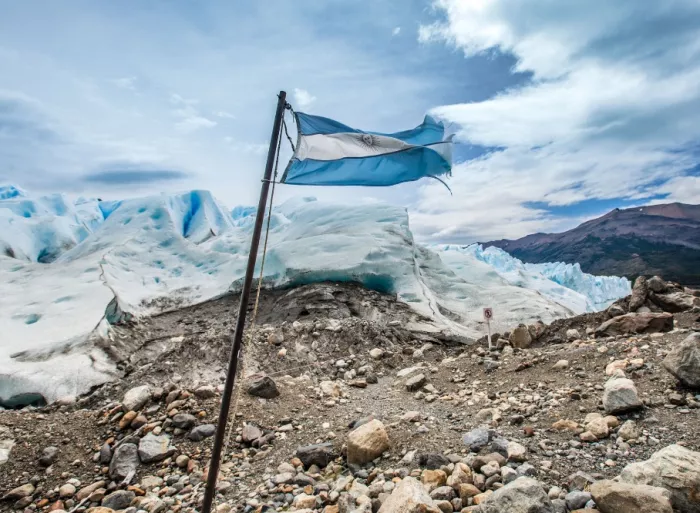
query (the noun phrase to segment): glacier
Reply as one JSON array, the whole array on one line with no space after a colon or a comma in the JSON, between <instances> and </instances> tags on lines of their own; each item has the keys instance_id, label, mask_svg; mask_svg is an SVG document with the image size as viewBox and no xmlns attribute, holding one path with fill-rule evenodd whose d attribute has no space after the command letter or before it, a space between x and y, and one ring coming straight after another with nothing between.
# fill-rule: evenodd
<instances>
[{"instance_id":1,"label":"glacier","mask_svg":"<svg viewBox=\"0 0 700 513\"><path fill-rule=\"evenodd\" d=\"M244 275L255 213L249 206L228 210L205 190L114 201L81 198L75 201L62 194L36 197L13 186L0 188L0 353L0 399L24 392L40 393L50 401L81 393L121 375L112 354L114 323L121 319L135 319L200 303L239 290ZM294 198L274 207L263 282L266 287L287 287L323 281L352 281L394 296L429 320L412 327L418 330L434 330L474 339L485 333L481 308L491 306L495 310L494 330L507 330L521 322L550 321L601 305L604 293L594 301L567 287L590 287L592 283L572 269L554 264L536 271L521 269L522 280L513 279L505 267L514 263L482 256L491 252L428 248L414 242L405 208L387 205L340 205L307 198ZM603 293L623 292L610 285Z\"/></svg>"},{"instance_id":2,"label":"glacier","mask_svg":"<svg viewBox=\"0 0 700 513\"><path fill-rule=\"evenodd\" d=\"M577 314L600 311L606 308L616 300L631 294L631 283L627 278L614 276L596 276L584 273L578 263L570 264L560 262L536 264L525 263L499 248L493 246L485 248L479 243L468 245L432 245L431 249L435 250L447 264L458 274L465 274L473 264L474 259L487 263L494 271L511 285L536 290L554 301L567 307Z\"/></svg>"}]
</instances>

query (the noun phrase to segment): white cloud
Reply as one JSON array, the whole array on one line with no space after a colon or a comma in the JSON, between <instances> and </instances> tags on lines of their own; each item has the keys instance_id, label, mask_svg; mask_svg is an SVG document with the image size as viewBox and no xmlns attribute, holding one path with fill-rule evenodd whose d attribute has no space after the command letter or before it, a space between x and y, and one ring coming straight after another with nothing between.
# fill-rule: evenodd
<instances>
[{"instance_id":1,"label":"white cloud","mask_svg":"<svg viewBox=\"0 0 700 513\"><path fill-rule=\"evenodd\" d=\"M226 119L236 119L235 115L225 111L218 111L214 113L215 117Z\"/></svg>"},{"instance_id":2,"label":"white cloud","mask_svg":"<svg viewBox=\"0 0 700 513\"><path fill-rule=\"evenodd\" d=\"M392 36L396 36L400 34L401 30L401 28L402 27L398 26L394 28L392 32Z\"/></svg>"},{"instance_id":3,"label":"white cloud","mask_svg":"<svg viewBox=\"0 0 700 513\"><path fill-rule=\"evenodd\" d=\"M294 91L294 100L297 107L301 108L305 108L309 106L316 101L316 97L312 95L307 91L303 89L295 88Z\"/></svg>"},{"instance_id":4,"label":"white cloud","mask_svg":"<svg viewBox=\"0 0 700 513\"><path fill-rule=\"evenodd\" d=\"M195 115L186 117L174 125L178 130L185 133L190 133L200 129L213 127L217 125L217 123L207 118L200 116Z\"/></svg>"},{"instance_id":5,"label":"white cloud","mask_svg":"<svg viewBox=\"0 0 700 513\"><path fill-rule=\"evenodd\" d=\"M473 144L501 149L456 167L450 184L455 196L447 200L440 185L422 187L412 224L423 237L434 239L445 237L467 240L522 236L533 231L556 229L563 222L530 204L539 201L554 206L572 205L584 200L617 198L642 199L658 193L670 193L672 198L692 198L683 191L697 187L697 178L682 175L697 163L695 156L683 149L700 140L700 126L695 121L700 114L700 10L688 0L675 0L669 4L645 4L632 0L615 2L582 0L554 3L544 0L438 0L435 5L446 14L447 22L421 27L419 37L424 43L442 40L463 50L467 57L487 52L512 53L517 59L514 71L532 73L532 80L522 87L504 91L484 101L439 107L433 113L459 125L458 138Z\"/></svg>"},{"instance_id":6,"label":"white cloud","mask_svg":"<svg viewBox=\"0 0 700 513\"><path fill-rule=\"evenodd\" d=\"M112 83L118 87L123 89L132 90L132 91L136 89L136 85L137 78L133 76L129 77L125 77L119 78L112 80Z\"/></svg>"}]
</instances>

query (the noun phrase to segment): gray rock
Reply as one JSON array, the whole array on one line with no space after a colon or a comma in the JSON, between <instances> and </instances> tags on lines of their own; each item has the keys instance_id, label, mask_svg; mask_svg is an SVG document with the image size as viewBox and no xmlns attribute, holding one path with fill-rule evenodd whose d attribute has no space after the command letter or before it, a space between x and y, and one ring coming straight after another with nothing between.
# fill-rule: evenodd
<instances>
[{"instance_id":1,"label":"gray rock","mask_svg":"<svg viewBox=\"0 0 700 513\"><path fill-rule=\"evenodd\" d=\"M195 442L199 442L214 435L216 432L216 426L213 424L204 424L194 428L188 433L187 438Z\"/></svg>"},{"instance_id":2,"label":"gray rock","mask_svg":"<svg viewBox=\"0 0 700 513\"><path fill-rule=\"evenodd\" d=\"M522 477L501 488L496 491L484 502L480 505L479 513L554 513L555 509L547 495L540 484L536 480L526 477Z\"/></svg>"},{"instance_id":3,"label":"gray rock","mask_svg":"<svg viewBox=\"0 0 700 513\"><path fill-rule=\"evenodd\" d=\"M695 332L688 336L679 344L677 344L662 362L663 367L685 385L694 388L700 388L700 333Z\"/></svg>"},{"instance_id":4,"label":"gray rock","mask_svg":"<svg viewBox=\"0 0 700 513\"><path fill-rule=\"evenodd\" d=\"M476 428L469 432L463 435L463 443L469 447L472 452L478 452L489 443L490 437L490 433L488 429L482 427Z\"/></svg>"},{"instance_id":5,"label":"gray rock","mask_svg":"<svg viewBox=\"0 0 700 513\"><path fill-rule=\"evenodd\" d=\"M700 299L696 298L692 295L684 292L671 292L673 293L661 294L650 294L651 301L665 311L674 313L687 311L700 304Z\"/></svg>"},{"instance_id":6,"label":"gray rock","mask_svg":"<svg viewBox=\"0 0 700 513\"><path fill-rule=\"evenodd\" d=\"M135 493L132 491L122 490L118 490L105 497L102 501L101 505L106 508L110 508L114 510L121 510L129 507L131 503L135 497Z\"/></svg>"},{"instance_id":7,"label":"gray rock","mask_svg":"<svg viewBox=\"0 0 700 513\"><path fill-rule=\"evenodd\" d=\"M53 446L49 446L44 449L40 458L39 459L39 464L43 467L48 467L52 465L56 461L58 454L58 448Z\"/></svg>"},{"instance_id":8,"label":"gray rock","mask_svg":"<svg viewBox=\"0 0 700 513\"><path fill-rule=\"evenodd\" d=\"M312 464L322 468L326 467L336 456L332 443L328 442L329 443L316 444L300 447L296 451L296 455L302 462L305 468L308 469Z\"/></svg>"},{"instance_id":9,"label":"gray rock","mask_svg":"<svg viewBox=\"0 0 700 513\"><path fill-rule=\"evenodd\" d=\"M99 454L99 462L104 465L109 464L112 459L112 450L109 444L105 443L101 448Z\"/></svg>"},{"instance_id":10,"label":"gray rock","mask_svg":"<svg viewBox=\"0 0 700 513\"><path fill-rule=\"evenodd\" d=\"M214 386L210 385L204 385L197 388L194 392L195 396L201 399L206 399L211 398L216 396L216 392Z\"/></svg>"},{"instance_id":11,"label":"gray rock","mask_svg":"<svg viewBox=\"0 0 700 513\"><path fill-rule=\"evenodd\" d=\"M595 480L591 475L582 471L578 471L570 476L568 480L569 484L568 488L571 491L581 491L585 490L588 486L594 482Z\"/></svg>"},{"instance_id":12,"label":"gray rock","mask_svg":"<svg viewBox=\"0 0 700 513\"><path fill-rule=\"evenodd\" d=\"M552 500L552 504L555 513L567 513L567 508L565 500L561 499L554 499Z\"/></svg>"},{"instance_id":13,"label":"gray rock","mask_svg":"<svg viewBox=\"0 0 700 513\"><path fill-rule=\"evenodd\" d=\"M177 428L185 430L189 429L196 424L196 417L190 414L182 413L178 413L172 417L172 425Z\"/></svg>"},{"instance_id":14,"label":"gray rock","mask_svg":"<svg viewBox=\"0 0 700 513\"><path fill-rule=\"evenodd\" d=\"M278 397L280 393L275 382L271 378L267 376L254 381L247 387L247 393L250 395L267 399L272 399Z\"/></svg>"},{"instance_id":15,"label":"gray rock","mask_svg":"<svg viewBox=\"0 0 700 513\"><path fill-rule=\"evenodd\" d=\"M132 411L136 411L143 407L151 398L151 388L147 385L143 385L131 389L126 393L122 401L122 407L125 412Z\"/></svg>"},{"instance_id":16,"label":"gray rock","mask_svg":"<svg viewBox=\"0 0 700 513\"><path fill-rule=\"evenodd\" d=\"M665 292L668 288L667 283L663 279L658 276L652 276L647 282L648 289L656 293L661 293Z\"/></svg>"},{"instance_id":17,"label":"gray rock","mask_svg":"<svg viewBox=\"0 0 700 513\"><path fill-rule=\"evenodd\" d=\"M594 482L590 489L597 508L603 513L673 513L669 497L669 492L663 488L644 485L638 485L607 480Z\"/></svg>"},{"instance_id":18,"label":"gray rock","mask_svg":"<svg viewBox=\"0 0 700 513\"><path fill-rule=\"evenodd\" d=\"M647 282L645 276L640 276L634 281L632 292L629 303L629 308L630 312L636 311L639 307L643 306L647 298L649 292Z\"/></svg>"},{"instance_id":19,"label":"gray rock","mask_svg":"<svg viewBox=\"0 0 700 513\"><path fill-rule=\"evenodd\" d=\"M152 433L149 433L140 440L138 448L138 455L142 463L152 463L161 461L171 456L175 453L176 449L170 445L170 437L167 435L163 435L157 436Z\"/></svg>"},{"instance_id":20,"label":"gray rock","mask_svg":"<svg viewBox=\"0 0 700 513\"><path fill-rule=\"evenodd\" d=\"M603 405L606 412L610 414L622 413L642 407L642 403L638 396L637 390L632 380L625 378L614 376L606 382L603 397Z\"/></svg>"},{"instance_id":21,"label":"gray rock","mask_svg":"<svg viewBox=\"0 0 700 513\"><path fill-rule=\"evenodd\" d=\"M241 436L244 443L250 444L254 441L260 438L264 435L263 431L257 426L248 422L243 428Z\"/></svg>"},{"instance_id":22,"label":"gray rock","mask_svg":"<svg viewBox=\"0 0 700 513\"><path fill-rule=\"evenodd\" d=\"M35 486L31 483L27 483L11 490L6 493L2 496L2 500L15 500L22 499L26 497L31 497L35 490Z\"/></svg>"},{"instance_id":23,"label":"gray rock","mask_svg":"<svg viewBox=\"0 0 700 513\"><path fill-rule=\"evenodd\" d=\"M135 473L140 462L138 454L138 449L136 445L131 443L123 443L114 451L109 468L109 477L115 481L125 479L131 472Z\"/></svg>"},{"instance_id":24,"label":"gray rock","mask_svg":"<svg viewBox=\"0 0 700 513\"><path fill-rule=\"evenodd\" d=\"M679 445L671 445L651 455L648 460L627 465L620 474L620 480L626 483L646 485L665 488L670 492L670 498L673 508L681 512L694 513L700 513L700 501L697 496L700 489L700 452L695 452Z\"/></svg>"},{"instance_id":25,"label":"gray rock","mask_svg":"<svg viewBox=\"0 0 700 513\"><path fill-rule=\"evenodd\" d=\"M417 456L417 462L420 467L429 469L430 470L435 470L439 469L444 466L448 466L450 463L449 459L445 456L439 453L422 453Z\"/></svg>"},{"instance_id":26,"label":"gray rock","mask_svg":"<svg viewBox=\"0 0 700 513\"><path fill-rule=\"evenodd\" d=\"M456 493L454 489L450 486L441 486L436 488L430 492L430 497L435 500L441 500L450 501L456 497Z\"/></svg>"},{"instance_id":27,"label":"gray rock","mask_svg":"<svg viewBox=\"0 0 700 513\"><path fill-rule=\"evenodd\" d=\"M626 314L627 312L624 308L616 303L614 303L608 307L606 311L611 318L617 317Z\"/></svg>"},{"instance_id":28,"label":"gray rock","mask_svg":"<svg viewBox=\"0 0 700 513\"><path fill-rule=\"evenodd\" d=\"M567 508L571 510L583 509L585 505L592 497L591 493L583 491L571 491L565 496L565 500Z\"/></svg>"},{"instance_id":29,"label":"gray rock","mask_svg":"<svg viewBox=\"0 0 700 513\"><path fill-rule=\"evenodd\" d=\"M519 476L528 477L535 477L537 474L537 469L529 463L524 463L517 468L516 471Z\"/></svg>"},{"instance_id":30,"label":"gray rock","mask_svg":"<svg viewBox=\"0 0 700 513\"><path fill-rule=\"evenodd\" d=\"M407 380L405 386L408 391L415 391L420 389L426 384L427 380L424 374L421 373L411 377Z\"/></svg>"}]
</instances>

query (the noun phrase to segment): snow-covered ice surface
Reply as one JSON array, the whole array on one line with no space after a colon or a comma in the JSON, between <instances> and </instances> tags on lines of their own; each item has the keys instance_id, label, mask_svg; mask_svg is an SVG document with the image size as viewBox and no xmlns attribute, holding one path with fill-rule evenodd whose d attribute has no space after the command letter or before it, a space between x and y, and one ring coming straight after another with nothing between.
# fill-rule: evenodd
<instances>
[{"instance_id":1,"label":"snow-covered ice surface","mask_svg":"<svg viewBox=\"0 0 700 513\"><path fill-rule=\"evenodd\" d=\"M608 276L595 276L583 272L579 264L553 263L532 264L523 262L499 248L493 247L484 248L479 243L466 246L454 245L435 245L430 247L440 255L440 258L459 275L469 279L474 269L474 261L484 262L509 284L516 286L539 291L542 295L568 308L577 314L599 311L606 308L616 300L631 294L631 282L624 277Z\"/></svg>"},{"instance_id":2,"label":"snow-covered ice surface","mask_svg":"<svg viewBox=\"0 0 700 513\"><path fill-rule=\"evenodd\" d=\"M112 202L82 199L72 202L62 195L34 198L17 188L0 187L0 398L24 392L39 392L49 400L84 392L94 385L113 379L119 374L109 353L110 322L118 315L145 316L202 302L238 289L244 274L254 217L253 210L244 206L228 211L205 190ZM263 282L269 287L289 286L329 280L358 282L376 290L392 294L432 320L437 329L475 338L483 334L481 307L494 306L496 330L541 318L545 322L575 313L581 305L566 295L566 288L542 277L548 287L561 289L562 302L541 292L542 283L531 280L515 286L481 258L466 259L465 252L441 251L440 255L413 242L405 209L386 205L341 206L302 198L291 200L274 208ZM573 274L570 283L582 283ZM558 273L547 267L543 272Z\"/></svg>"}]
</instances>

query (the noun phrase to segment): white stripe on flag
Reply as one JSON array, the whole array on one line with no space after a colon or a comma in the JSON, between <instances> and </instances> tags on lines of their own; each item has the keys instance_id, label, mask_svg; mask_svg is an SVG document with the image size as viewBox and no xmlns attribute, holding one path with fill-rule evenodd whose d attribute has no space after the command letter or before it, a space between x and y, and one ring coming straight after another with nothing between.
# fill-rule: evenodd
<instances>
[{"instance_id":1,"label":"white stripe on flag","mask_svg":"<svg viewBox=\"0 0 700 513\"><path fill-rule=\"evenodd\" d=\"M358 158L368 157L392 153L414 147L398 139L386 136L358 133L336 133L334 134L318 134L301 136L295 156L300 160L310 159L324 161L331 161L349 157Z\"/></svg>"}]
</instances>

